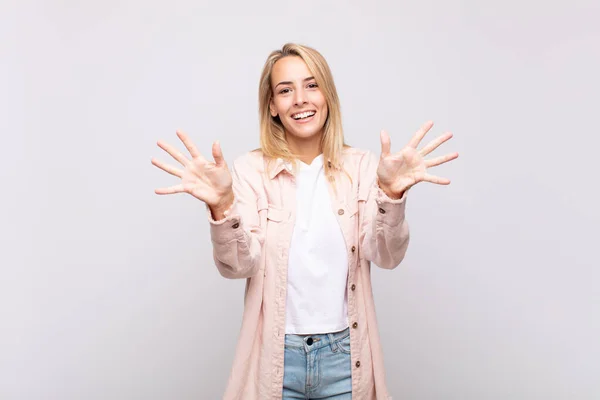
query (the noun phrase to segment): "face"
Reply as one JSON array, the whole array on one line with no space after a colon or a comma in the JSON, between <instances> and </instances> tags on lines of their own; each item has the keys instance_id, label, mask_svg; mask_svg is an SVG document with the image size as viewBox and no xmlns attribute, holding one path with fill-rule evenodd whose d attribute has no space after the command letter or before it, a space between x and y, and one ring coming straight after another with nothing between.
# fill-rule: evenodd
<instances>
[{"instance_id":1,"label":"face","mask_svg":"<svg viewBox=\"0 0 600 400\"><path fill-rule=\"evenodd\" d=\"M288 56L279 60L274 64L271 76L271 84L273 88L273 95L270 105L270 112L273 117L279 116L287 134L297 139L310 139L320 136L327 118L328 110L325 98L322 93L304 61L298 56Z\"/></svg>"}]
</instances>

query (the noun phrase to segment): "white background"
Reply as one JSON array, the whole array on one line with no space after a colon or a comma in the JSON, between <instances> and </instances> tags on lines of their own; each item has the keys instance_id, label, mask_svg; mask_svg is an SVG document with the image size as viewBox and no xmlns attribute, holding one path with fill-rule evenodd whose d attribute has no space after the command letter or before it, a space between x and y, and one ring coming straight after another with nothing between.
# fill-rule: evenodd
<instances>
[{"instance_id":1,"label":"white background","mask_svg":"<svg viewBox=\"0 0 600 400\"><path fill-rule=\"evenodd\" d=\"M395 399L600 399L600 304L598 180L600 4L596 1L462 1L376 2L189 1L0 1L0 23L0 399L29 399L218 399L223 394L241 321L244 282L222 279L214 266L204 205L188 195L156 196L153 189L176 183L175 178L150 165L151 156L170 161L155 143L162 138L182 149L174 130L184 129L208 157L212 140L220 139L227 162L258 146L258 78L267 55L287 42L304 43L321 51L331 66L340 95L347 143L379 153L379 129L391 132L393 150L399 150L425 120L436 122L428 140L450 130L456 136L432 156L458 150L460 159L436 168L436 174L453 179L449 188L423 183L411 190L406 211L413 237L405 260L394 272L373 268L374 289L390 391Z\"/></svg>"}]
</instances>

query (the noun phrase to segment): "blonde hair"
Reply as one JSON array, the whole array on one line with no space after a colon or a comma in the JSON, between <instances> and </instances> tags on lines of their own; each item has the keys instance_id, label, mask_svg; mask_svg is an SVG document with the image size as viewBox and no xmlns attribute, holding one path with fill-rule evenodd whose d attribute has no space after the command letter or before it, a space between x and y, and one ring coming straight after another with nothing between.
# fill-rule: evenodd
<instances>
[{"instance_id":1,"label":"blonde hair","mask_svg":"<svg viewBox=\"0 0 600 400\"><path fill-rule=\"evenodd\" d=\"M340 169L343 149L345 144L343 134L340 103L331 71L324 57L316 50L307 46L287 42L280 50L273 51L266 60L260 79L259 92L260 143L263 155L272 161L278 158L288 161L296 162L296 156L291 153L286 140L284 127L278 117L272 117L270 113L270 105L273 95L273 90L271 82L271 76L274 65L277 61L285 57L292 56L300 57L306 64L316 81L327 103L328 115L323 128L323 133L321 141L321 148L323 155L325 175L333 181L335 171Z\"/></svg>"}]
</instances>

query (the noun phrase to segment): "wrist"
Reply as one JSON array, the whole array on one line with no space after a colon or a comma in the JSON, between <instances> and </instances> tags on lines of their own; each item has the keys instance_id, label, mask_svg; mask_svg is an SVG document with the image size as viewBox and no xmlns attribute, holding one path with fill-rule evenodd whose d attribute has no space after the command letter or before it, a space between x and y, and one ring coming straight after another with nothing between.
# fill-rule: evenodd
<instances>
[{"instance_id":1,"label":"wrist","mask_svg":"<svg viewBox=\"0 0 600 400\"><path fill-rule=\"evenodd\" d=\"M385 185L383 185L378 179L377 183L379 188L384 192L386 196L393 200L397 200L401 198L406 190L407 189L401 189L400 191L396 190L392 190L389 186Z\"/></svg>"},{"instance_id":2,"label":"wrist","mask_svg":"<svg viewBox=\"0 0 600 400\"><path fill-rule=\"evenodd\" d=\"M222 219L226 217L225 212L230 209L234 201L234 195L232 190L223 196L217 203L209 206L212 216L215 221Z\"/></svg>"}]
</instances>

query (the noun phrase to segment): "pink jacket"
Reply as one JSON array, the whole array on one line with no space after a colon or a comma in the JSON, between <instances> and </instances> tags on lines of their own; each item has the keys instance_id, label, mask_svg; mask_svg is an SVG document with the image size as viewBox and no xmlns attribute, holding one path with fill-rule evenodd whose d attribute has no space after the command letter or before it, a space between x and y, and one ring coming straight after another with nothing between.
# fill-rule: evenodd
<instances>
[{"instance_id":1,"label":"pink jacket","mask_svg":"<svg viewBox=\"0 0 600 400\"><path fill-rule=\"evenodd\" d=\"M235 202L225 218L216 222L209 217L216 266L223 277L232 279L246 278L243 318L232 367L224 396L224 400L274 400L282 398L284 363L284 347L288 252L295 219L295 193L294 178L283 161L278 160L268 174L261 151L254 151L237 158L232 168ZM344 174L335 182L336 190L330 189L331 202L346 241L349 269L347 285L348 297L348 316L351 326L352 392L354 400L391 400L386 387L383 356L378 330L370 277L370 261L385 269L392 269L399 265L405 254L409 240L409 231L405 216L405 194L399 201L388 198L376 184L377 155L352 148L345 148L341 165L350 176L351 180Z\"/></svg>"}]
</instances>

